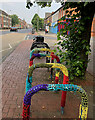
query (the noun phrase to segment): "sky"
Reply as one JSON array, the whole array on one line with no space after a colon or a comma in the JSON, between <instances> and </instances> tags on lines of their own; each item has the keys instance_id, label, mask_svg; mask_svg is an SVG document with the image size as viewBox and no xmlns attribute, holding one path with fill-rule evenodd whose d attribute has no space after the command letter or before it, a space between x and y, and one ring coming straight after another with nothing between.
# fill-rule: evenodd
<instances>
[{"instance_id":1,"label":"sky","mask_svg":"<svg viewBox=\"0 0 95 120\"><path fill-rule=\"evenodd\" d=\"M12 3L11 0L9 2L3 1L0 6L0 9L5 11L6 12L11 15L14 14L16 14L19 18L24 19L25 19L26 22L30 24L33 17L36 13L42 18L46 17L45 16L45 12L50 12L50 13L55 11L59 8L62 6L60 5L62 4L53 2L51 6L52 7L48 7L42 8L36 4L35 4L29 9L26 8L26 0L19 2L21 1L15 2L17 1L13 2L15 0L12 0Z\"/></svg>"}]
</instances>

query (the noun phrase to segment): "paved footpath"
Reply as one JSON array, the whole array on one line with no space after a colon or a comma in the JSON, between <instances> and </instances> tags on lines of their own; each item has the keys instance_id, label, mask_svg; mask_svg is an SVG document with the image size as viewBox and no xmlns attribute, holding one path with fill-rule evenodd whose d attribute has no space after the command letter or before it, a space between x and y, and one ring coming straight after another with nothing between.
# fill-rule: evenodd
<instances>
[{"instance_id":1,"label":"paved footpath","mask_svg":"<svg viewBox=\"0 0 95 120\"><path fill-rule=\"evenodd\" d=\"M10 56L8 57L7 58L3 63L2 68L2 103L3 107L2 111L2 115L4 118L8 117L15 118L20 117L22 113L22 108L23 98L25 90L25 81L27 73L29 62L29 55L30 47L32 43L32 41L31 40L27 41L29 40L22 42Z\"/></svg>"},{"instance_id":2,"label":"paved footpath","mask_svg":"<svg viewBox=\"0 0 95 120\"><path fill-rule=\"evenodd\" d=\"M3 104L2 114L3 118L21 118L22 116L22 110L23 106L22 105L23 103L23 99L25 91L25 81L28 69L29 61L29 55L30 47L32 43L31 39L26 41L22 42L10 56L3 62L2 69L2 106ZM36 118L43 117L56 117L57 114L60 118L60 101L59 104L55 106L57 100L58 101L59 101L59 97L61 97L61 95L60 93L57 97L56 93L55 96L53 94L55 93L49 94L47 94L43 92L41 94L37 94L39 95L33 97L33 109L31 110L33 114L32 113L32 117ZM39 84L43 83L38 77L40 76L38 75L43 76L44 81L46 78L46 74L45 74L47 70L43 69L44 70L40 69L40 74L38 69L35 74L38 76L34 76L37 78L33 78L34 80L35 81L35 79L39 79L37 80L41 82L34 82L33 81L33 86ZM45 108L47 109L43 109L43 105ZM58 107L58 113L57 111L56 107L57 109ZM41 58L40 61L41 62L42 62ZM53 100L52 97L53 99L53 95L54 96L54 98ZM56 99L55 101L54 103L54 99L55 99ZM43 93L43 98L42 96ZM48 99L49 98L50 98L52 99ZM68 109L69 105L67 108ZM76 107L78 108L77 105ZM44 76L43 74L44 72ZM46 83L45 81L44 83ZM49 83L51 83L50 81ZM51 106L52 104L52 108ZM55 112L56 110L56 114ZM67 116L66 114L65 116ZM53 101L50 101L51 100ZM75 113L74 114L75 116ZM78 113L77 114L78 116Z\"/></svg>"},{"instance_id":3,"label":"paved footpath","mask_svg":"<svg viewBox=\"0 0 95 120\"><path fill-rule=\"evenodd\" d=\"M6 60L2 63L2 117L5 118L20 118L22 117L23 99L25 92L25 80L26 78L29 65L29 58L30 48L32 44L32 40L25 40L14 50L12 54L8 56ZM66 104L65 111L64 115L61 115L60 112L60 105L61 95L61 91L56 93L52 92L47 92L47 95L46 92L42 92L34 96L32 100L31 112L32 118L69 118L78 117L78 113L80 100L80 96L78 95L74 95L73 92L69 92L68 91ZM47 71L47 69L37 69L33 74L33 86L38 84L45 83L52 83L55 81L49 81L49 74ZM90 107L89 116L91 119L93 112L92 107L92 93L89 93L89 96L91 100L89 104ZM84 82L83 85L86 83L88 84L84 87L86 88L90 86L94 86L92 85L93 83L91 82ZM36 59L35 62L45 62L45 59ZM91 89L88 90L91 91ZM41 75L42 77L40 77ZM90 112L91 110L92 112ZM43 81L42 79L43 78Z\"/></svg>"}]
</instances>

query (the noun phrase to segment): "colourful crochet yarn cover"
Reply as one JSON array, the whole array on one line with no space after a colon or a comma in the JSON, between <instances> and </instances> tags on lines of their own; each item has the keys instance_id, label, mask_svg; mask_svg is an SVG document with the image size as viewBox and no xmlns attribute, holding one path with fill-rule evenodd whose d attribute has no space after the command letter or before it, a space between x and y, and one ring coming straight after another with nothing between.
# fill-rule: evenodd
<instances>
[{"instance_id":1,"label":"colourful crochet yarn cover","mask_svg":"<svg viewBox=\"0 0 95 120\"><path fill-rule=\"evenodd\" d=\"M33 65L33 60L35 57L46 57L45 55L40 53L34 54L34 52L43 51L47 51L51 53L52 54L48 56L47 54L47 57L50 57L52 56L52 60L56 59L57 63L60 63L60 60L58 56L54 55L54 54L53 50L52 50L45 48L36 48L34 49L30 52L30 60L29 67L32 65ZM31 63L32 63L32 64L31 64Z\"/></svg>"},{"instance_id":2,"label":"colourful crochet yarn cover","mask_svg":"<svg viewBox=\"0 0 95 120\"><path fill-rule=\"evenodd\" d=\"M23 112L22 117L23 115L23 120L29 120L30 116L30 105L27 105L23 103Z\"/></svg>"},{"instance_id":3,"label":"colourful crochet yarn cover","mask_svg":"<svg viewBox=\"0 0 95 120\"><path fill-rule=\"evenodd\" d=\"M23 118L27 117L25 118L29 117L30 111L29 111L31 103L31 97L36 93L41 90L50 91L56 91L60 90L65 91L75 91L76 93L76 91L80 93L81 95L81 101L79 113L79 118L82 119L86 119L87 118L88 108L88 97L84 89L79 86L71 84L64 84L66 85L62 84L43 84L35 86L30 89L29 88L29 92L28 90L26 94L25 93L23 104L24 104L23 107L23 115L22 113ZM27 109L29 110L26 110Z\"/></svg>"},{"instance_id":4,"label":"colourful crochet yarn cover","mask_svg":"<svg viewBox=\"0 0 95 120\"><path fill-rule=\"evenodd\" d=\"M29 69L31 65L32 67L33 63L33 59L36 57L44 57L42 56L46 57L52 57L51 59L51 63L54 63L54 59L56 59L57 63L60 63L60 60L58 56L54 55L54 52L52 50L45 48L35 48L37 49L33 49L30 53L30 58L29 65ZM46 55L46 56L45 55L40 53L34 54L34 52L38 52L39 51L47 51L51 53L50 55ZM59 78L57 77L55 77L55 83L58 84L58 82ZM52 81L53 69L53 68L51 68L51 79Z\"/></svg>"},{"instance_id":5,"label":"colourful crochet yarn cover","mask_svg":"<svg viewBox=\"0 0 95 120\"><path fill-rule=\"evenodd\" d=\"M60 63L60 60L58 56L54 55L54 53L52 51L50 55L41 53L38 53L34 54L32 50L32 56L29 61L29 69L31 65L32 67L33 63L33 59L36 57L40 58L41 57L51 57L51 63L54 63L54 59L56 59L57 63ZM59 80L58 76L56 77L55 78L55 83L58 84L58 80ZM52 81L53 69L53 68L51 68L51 79ZM35 51L39 50L38 47ZM41 47L40 49L42 50ZM47 48L47 50L48 50L48 49Z\"/></svg>"},{"instance_id":6,"label":"colourful crochet yarn cover","mask_svg":"<svg viewBox=\"0 0 95 120\"><path fill-rule=\"evenodd\" d=\"M34 69L39 68L57 68L61 69L62 73L63 71L64 76L63 80L63 84L68 84L69 79L68 78L68 71L66 67L65 66L58 63L38 63L33 65L29 68L28 72L29 76L26 80L26 92L32 87L31 83L32 85L32 74L34 70ZM66 99L66 92L62 91L61 103L61 107L65 107ZM55 79L56 83L58 83L59 77L59 73L57 73L57 75Z\"/></svg>"},{"instance_id":7,"label":"colourful crochet yarn cover","mask_svg":"<svg viewBox=\"0 0 95 120\"><path fill-rule=\"evenodd\" d=\"M58 68L62 71L64 75L68 76L68 71L66 67L62 64L54 63L45 63L49 65L51 64L52 66L52 68Z\"/></svg>"},{"instance_id":8,"label":"colourful crochet yarn cover","mask_svg":"<svg viewBox=\"0 0 95 120\"><path fill-rule=\"evenodd\" d=\"M68 72L67 68L63 65L58 63L39 63L32 65L29 69L28 71L29 75L30 76L31 76L33 71L34 71L35 68L58 68L62 71L64 75L68 76Z\"/></svg>"},{"instance_id":9,"label":"colourful crochet yarn cover","mask_svg":"<svg viewBox=\"0 0 95 120\"><path fill-rule=\"evenodd\" d=\"M28 72L29 76L29 79L27 76L26 83L26 93L32 86L31 87L32 79L32 74L34 70L34 69L39 68L58 68L62 70L60 71L62 71L64 75L68 77L68 72L67 68L63 65L58 63L38 63L33 65L29 68Z\"/></svg>"},{"instance_id":10,"label":"colourful crochet yarn cover","mask_svg":"<svg viewBox=\"0 0 95 120\"><path fill-rule=\"evenodd\" d=\"M35 48L37 49L33 49L30 53L30 58L29 65L29 69L31 65L32 67L33 63L33 59L36 57L40 57L38 58L43 57L53 57L51 59L51 63L54 63L54 59L56 59L57 63L60 63L60 60L58 56L54 55L54 51L53 53L52 50L45 48ZM41 53L38 53L34 54L34 52L40 51L38 50L43 51L44 51L44 50L52 53L49 55ZM51 68L51 79L52 81L53 68ZM58 80L57 81L58 77L55 77L55 81L57 85L59 83L57 82Z\"/></svg>"},{"instance_id":11,"label":"colourful crochet yarn cover","mask_svg":"<svg viewBox=\"0 0 95 120\"><path fill-rule=\"evenodd\" d=\"M32 64L33 66L33 59L36 57L44 57L49 55L47 55L42 53L38 53L34 54L34 52L41 51L46 51L51 52L50 56L52 57L51 60L53 63L55 58L58 64L59 62L60 64L60 60L58 56L54 55L53 51L49 49L45 48L35 48L37 49L33 49L30 53L30 57L32 55L31 59L30 60L29 69ZM66 92L62 91L61 103L61 107L64 107L65 106L66 96ZM26 79L26 93L31 87L31 83L33 83L28 80L31 79L32 82L32 78L33 77L29 78ZM54 67L55 68L57 68L56 73L55 80L55 84L58 84L59 78L59 71L61 67L60 68ZM63 81L63 84L68 84L69 78L68 80L68 75L66 79L66 76L63 72L64 76ZM53 68L53 66L51 69L51 77L52 79Z\"/></svg>"},{"instance_id":12,"label":"colourful crochet yarn cover","mask_svg":"<svg viewBox=\"0 0 95 120\"><path fill-rule=\"evenodd\" d=\"M41 51L45 51L52 52L54 51L46 48L37 48L33 49L30 53L30 58L31 58L34 52Z\"/></svg>"},{"instance_id":13,"label":"colourful crochet yarn cover","mask_svg":"<svg viewBox=\"0 0 95 120\"><path fill-rule=\"evenodd\" d=\"M29 66L33 65L33 59L36 57L40 57L38 58L43 57L52 57L53 60L56 59L57 63L60 63L60 60L58 56L54 55L54 53L49 54L51 55L47 54L39 53L34 54L33 52L31 59L30 57L30 62ZM32 61L32 65L31 63Z\"/></svg>"},{"instance_id":14,"label":"colourful crochet yarn cover","mask_svg":"<svg viewBox=\"0 0 95 120\"><path fill-rule=\"evenodd\" d=\"M29 61L29 68L30 68L30 66L32 66L33 65L33 60L36 57L40 58L40 57L53 57L51 58L51 63L54 63L54 59L56 59L57 63L60 63L60 60L59 57L55 55L54 54L52 51L50 55L47 54L43 54L43 53L37 53L35 54L33 53L32 57L30 58L30 61ZM57 77L55 77L55 83L58 84L58 80L59 80L58 74ZM52 80L52 75L53 75L53 68L51 68L51 80ZM57 70L58 70L58 69ZM57 71L56 71L57 72ZM56 74L57 74L57 73Z\"/></svg>"}]
</instances>

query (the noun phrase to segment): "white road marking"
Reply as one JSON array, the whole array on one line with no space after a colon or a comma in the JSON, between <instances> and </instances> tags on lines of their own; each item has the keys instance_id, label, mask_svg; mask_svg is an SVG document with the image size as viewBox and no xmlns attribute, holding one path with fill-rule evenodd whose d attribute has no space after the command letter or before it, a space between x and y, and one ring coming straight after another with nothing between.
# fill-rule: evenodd
<instances>
[{"instance_id":1,"label":"white road marking","mask_svg":"<svg viewBox=\"0 0 95 120\"><path fill-rule=\"evenodd\" d=\"M27 40L27 36L25 36L25 40Z\"/></svg>"},{"instance_id":2,"label":"white road marking","mask_svg":"<svg viewBox=\"0 0 95 120\"><path fill-rule=\"evenodd\" d=\"M26 40L26 36L25 34L24 40Z\"/></svg>"},{"instance_id":3,"label":"white road marking","mask_svg":"<svg viewBox=\"0 0 95 120\"><path fill-rule=\"evenodd\" d=\"M29 38L29 34L27 37L27 41Z\"/></svg>"},{"instance_id":4,"label":"white road marking","mask_svg":"<svg viewBox=\"0 0 95 120\"><path fill-rule=\"evenodd\" d=\"M9 43L8 46L9 44L9 48L5 49L0 51L1 52L11 49L12 49L12 47Z\"/></svg>"},{"instance_id":5,"label":"white road marking","mask_svg":"<svg viewBox=\"0 0 95 120\"><path fill-rule=\"evenodd\" d=\"M12 47L9 43L8 46L9 44L9 48L2 50L0 52L6 51L7 50L12 49ZM24 40L19 40L21 41L16 41L15 43L11 43L14 44L18 43Z\"/></svg>"},{"instance_id":6,"label":"white road marking","mask_svg":"<svg viewBox=\"0 0 95 120\"><path fill-rule=\"evenodd\" d=\"M28 40L30 36L31 35L26 35L25 38L25 40Z\"/></svg>"},{"instance_id":7,"label":"white road marking","mask_svg":"<svg viewBox=\"0 0 95 120\"><path fill-rule=\"evenodd\" d=\"M12 49L12 47L10 43L8 44L9 46L9 48L5 49L0 51L1 52L11 49ZM25 40L29 39L30 36L28 34L27 36L25 36L24 40L27 39ZM14 44L24 41L22 40L18 41L14 42L16 43L11 43Z\"/></svg>"},{"instance_id":8,"label":"white road marking","mask_svg":"<svg viewBox=\"0 0 95 120\"><path fill-rule=\"evenodd\" d=\"M10 50L12 47L9 43Z\"/></svg>"}]
</instances>

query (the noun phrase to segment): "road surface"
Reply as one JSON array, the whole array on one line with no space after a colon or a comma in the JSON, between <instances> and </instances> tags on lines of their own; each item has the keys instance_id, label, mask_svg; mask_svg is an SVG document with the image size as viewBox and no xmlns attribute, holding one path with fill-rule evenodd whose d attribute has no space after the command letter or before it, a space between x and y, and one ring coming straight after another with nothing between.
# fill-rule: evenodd
<instances>
[{"instance_id":1,"label":"road surface","mask_svg":"<svg viewBox=\"0 0 95 120\"><path fill-rule=\"evenodd\" d=\"M31 29L20 29L22 30L18 30L18 32L11 32L8 30L3 30L1 35L0 33L0 62L6 58L15 48L21 41L25 40L25 36L26 37L28 33L31 33ZM1 30L0 32L1 34Z\"/></svg>"},{"instance_id":2,"label":"road surface","mask_svg":"<svg viewBox=\"0 0 95 120\"><path fill-rule=\"evenodd\" d=\"M31 29L19 29L17 33L30 33L31 31ZM0 35L2 35L10 33L16 33L14 31L10 32L10 30L0 30Z\"/></svg>"}]
</instances>

